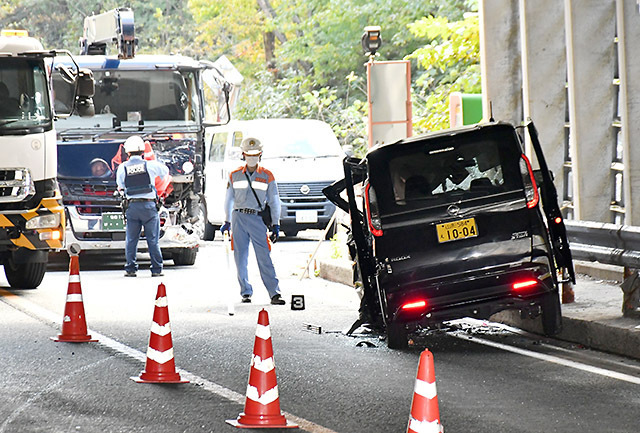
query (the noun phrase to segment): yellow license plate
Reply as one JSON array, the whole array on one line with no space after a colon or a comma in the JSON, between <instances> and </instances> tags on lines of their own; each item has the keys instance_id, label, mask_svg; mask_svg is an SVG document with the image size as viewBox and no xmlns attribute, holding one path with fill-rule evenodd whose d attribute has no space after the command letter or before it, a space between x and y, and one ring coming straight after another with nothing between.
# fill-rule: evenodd
<instances>
[{"instance_id":1,"label":"yellow license plate","mask_svg":"<svg viewBox=\"0 0 640 433\"><path fill-rule=\"evenodd\" d=\"M441 243L458 240L479 236L475 220L475 218L469 218L465 219L436 225L438 240Z\"/></svg>"}]
</instances>

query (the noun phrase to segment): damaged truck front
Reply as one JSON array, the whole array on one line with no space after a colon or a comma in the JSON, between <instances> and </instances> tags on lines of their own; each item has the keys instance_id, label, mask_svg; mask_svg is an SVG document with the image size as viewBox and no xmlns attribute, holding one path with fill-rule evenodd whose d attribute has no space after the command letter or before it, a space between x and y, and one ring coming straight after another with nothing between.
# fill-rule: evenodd
<instances>
[{"instance_id":1,"label":"damaged truck front","mask_svg":"<svg viewBox=\"0 0 640 433\"><path fill-rule=\"evenodd\" d=\"M57 120L58 144L58 177L68 220L66 235L67 243L78 243L84 251L123 250L125 245L125 228L120 199L116 192L115 172L119 164L127 159L122 143L130 136L139 134L148 144L144 157L161 161L170 169L171 183L157 188L162 204L160 211L161 228L160 245L164 259L173 259L175 265L192 265L195 261L206 220L203 199L203 147L206 119L219 124L230 116L229 99L237 91L224 77L225 68L235 71L225 57L213 63L176 55L135 55L130 44L123 44L119 55L107 55L105 44L94 38L87 39L87 28L104 26L104 22L118 21L118 37L122 39L133 19L132 12L127 9L118 9L92 18L88 26L85 19L85 38L83 42L83 55L74 57L81 67L92 71L96 85L93 98L95 110L94 117L73 116ZM59 80L54 80L54 91L64 93L66 89ZM65 66L68 59L57 58L54 67ZM213 104L205 104L205 95L212 97ZM147 243L141 243L143 251Z\"/></svg>"}]
</instances>

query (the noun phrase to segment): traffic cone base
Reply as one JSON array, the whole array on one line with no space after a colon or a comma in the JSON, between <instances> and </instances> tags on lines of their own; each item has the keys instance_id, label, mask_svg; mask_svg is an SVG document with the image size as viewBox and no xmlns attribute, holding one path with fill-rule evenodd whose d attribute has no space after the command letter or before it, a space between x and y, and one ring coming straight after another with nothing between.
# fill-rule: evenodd
<instances>
[{"instance_id":1,"label":"traffic cone base","mask_svg":"<svg viewBox=\"0 0 640 433\"><path fill-rule=\"evenodd\" d=\"M132 380L138 383L170 383L174 384L189 383L188 379L183 381L178 373L148 373L144 371L137 377L131 377L131 381Z\"/></svg>"},{"instance_id":2,"label":"traffic cone base","mask_svg":"<svg viewBox=\"0 0 640 433\"><path fill-rule=\"evenodd\" d=\"M144 371L137 377L131 377L132 380L138 383L165 383L174 384L189 383L189 380L182 380L180 376L176 371L168 310L168 304L165 285L159 283L156 299L146 362Z\"/></svg>"},{"instance_id":3,"label":"traffic cone base","mask_svg":"<svg viewBox=\"0 0 640 433\"><path fill-rule=\"evenodd\" d=\"M225 421L229 424L238 428L299 428L296 424L287 421L280 409L279 397L269 322L267 310L262 309L259 315L247 389L244 411L235 419Z\"/></svg>"},{"instance_id":4,"label":"traffic cone base","mask_svg":"<svg viewBox=\"0 0 640 433\"><path fill-rule=\"evenodd\" d=\"M78 255L70 255L69 273L68 290L66 300L62 326L62 332L56 337L50 337L52 341L61 342L69 342L73 343L94 342L99 341L93 338L87 333L87 329L79 272L79 260Z\"/></svg>"},{"instance_id":5,"label":"traffic cone base","mask_svg":"<svg viewBox=\"0 0 640 433\"><path fill-rule=\"evenodd\" d=\"M299 428L299 426L290 422L285 419L285 424L274 424L274 422L270 420L263 420L264 424L243 424L238 421L245 413L241 413L238 419L232 420L226 420L227 423L235 427L240 428L249 428L253 429L266 428Z\"/></svg>"},{"instance_id":6,"label":"traffic cone base","mask_svg":"<svg viewBox=\"0 0 640 433\"><path fill-rule=\"evenodd\" d=\"M56 337L50 337L51 340L57 342L68 342L73 343L92 342L96 342L100 340L95 339L90 335L79 336L73 335L66 335L60 334Z\"/></svg>"}]
</instances>

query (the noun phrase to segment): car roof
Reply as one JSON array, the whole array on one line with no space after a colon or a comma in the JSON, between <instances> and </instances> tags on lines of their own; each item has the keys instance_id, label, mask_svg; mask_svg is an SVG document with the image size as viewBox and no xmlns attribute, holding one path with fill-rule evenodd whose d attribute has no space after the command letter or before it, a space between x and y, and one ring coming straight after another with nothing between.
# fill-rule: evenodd
<instances>
[{"instance_id":1,"label":"car roof","mask_svg":"<svg viewBox=\"0 0 640 433\"><path fill-rule=\"evenodd\" d=\"M491 122L486 123L470 125L431 132L393 142L375 146L367 152L365 158L372 156L375 158L378 154L385 154L396 147L418 143L423 143L427 141L449 138L453 139L457 136L472 134L479 134L504 133L508 130L512 132L515 128L510 123L504 122Z\"/></svg>"}]
</instances>

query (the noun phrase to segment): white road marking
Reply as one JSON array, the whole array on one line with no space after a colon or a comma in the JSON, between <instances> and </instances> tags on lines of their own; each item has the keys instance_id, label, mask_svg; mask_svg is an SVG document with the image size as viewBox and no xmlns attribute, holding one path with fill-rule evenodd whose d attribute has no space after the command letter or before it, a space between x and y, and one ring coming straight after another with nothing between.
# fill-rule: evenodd
<instances>
[{"instance_id":1,"label":"white road marking","mask_svg":"<svg viewBox=\"0 0 640 433\"><path fill-rule=\"evenodd\" d=\"M569 360L559 357L519 348L496 342L462 332L449 333L455 337L464 340L514 353L549 362L595 374L640 385L640 378L610 370L593 366L579 362Z\"/></svg>"},{"instance_id":2,"label":"white road marking","mask_svg":"<svg viewBox=\"0 0 640 433\"><path fill-rule=\"evenodd\" d=\"M0 288L0 301L49 325L56 327L59 322L59 316L44 308L6 290ZM198 385L203 389L233 402L243 405L247 397L180 368L175 368L182 378ZM99 340L99 344L144 363L146 362L146 354L130 347L93 330L89 328L88 333L94 338ZM299 425L300 429L312 433L338 433L334 431L287 412L281 412L289 421ZM21 412L32 402L33 398L20 408L14 411L14 417ZM60 378L56 383L52 384L40 393L41 394L53 387L64 378ZM4 431L8 420L0 426L0 433ZM83 370L92 366L84 366Z\"/></svg>"}]
</instances>

